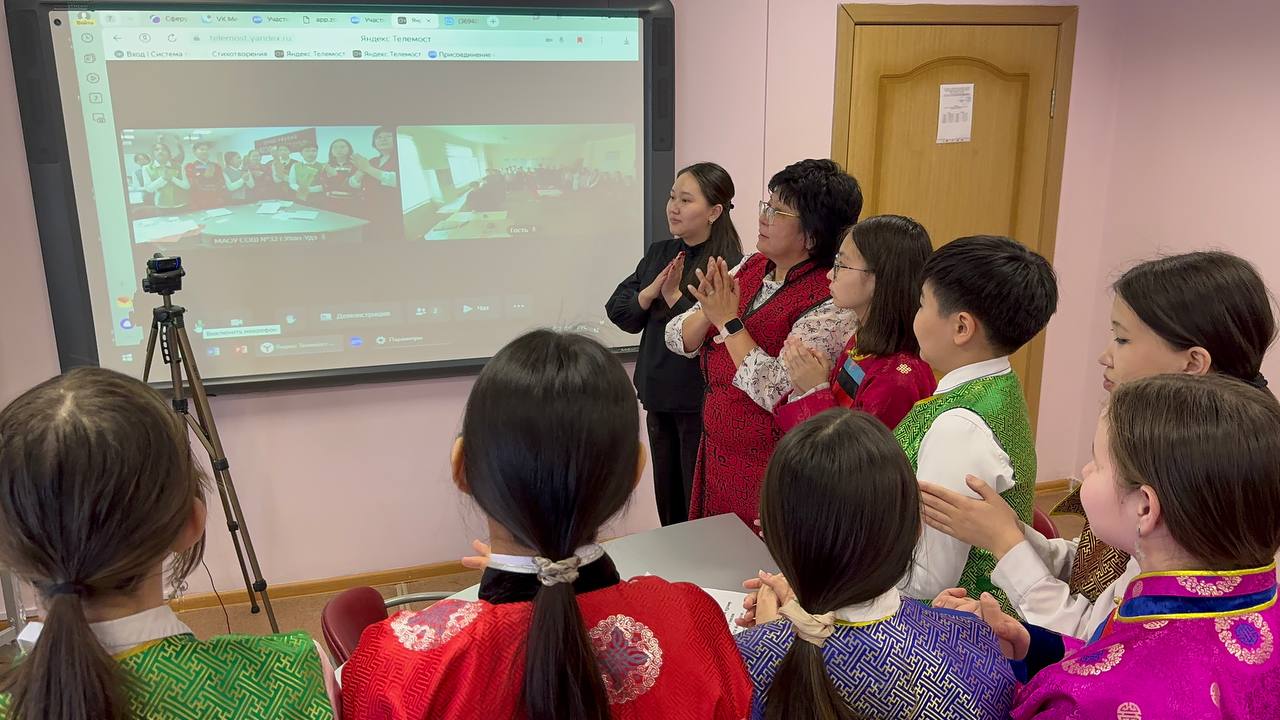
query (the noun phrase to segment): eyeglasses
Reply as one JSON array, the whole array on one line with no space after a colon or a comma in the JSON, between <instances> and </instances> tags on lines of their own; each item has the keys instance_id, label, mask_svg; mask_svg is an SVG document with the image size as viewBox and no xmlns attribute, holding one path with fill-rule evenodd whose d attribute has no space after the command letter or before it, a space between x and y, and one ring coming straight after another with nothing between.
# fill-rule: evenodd
<instances>
[{"instance_id":1,"label":"eyeglasses","mask_svg":"<svg viewBox=\"0 0 1280 720\"><path fill-rule=\"evenodd\" d=\"M766 224L770 225L773 223L775 216L780 215L789 217L800 218L798 214L778 209L770 205L768 201L759 201L759 215L764 218Z\"/></svg>"},{"instance_id":2,"label":"eyeglasses","mask_svg":"<svg viewBox=\"0 0 1280 720\"><path fill-rule=\"evenodd\" d=\"M846 270L857 271L871 274L875 273L870 269L853 267L841 264L838 260L833 262L833 278L838 275L839 270Z\"/></svg>"}]
</instances>

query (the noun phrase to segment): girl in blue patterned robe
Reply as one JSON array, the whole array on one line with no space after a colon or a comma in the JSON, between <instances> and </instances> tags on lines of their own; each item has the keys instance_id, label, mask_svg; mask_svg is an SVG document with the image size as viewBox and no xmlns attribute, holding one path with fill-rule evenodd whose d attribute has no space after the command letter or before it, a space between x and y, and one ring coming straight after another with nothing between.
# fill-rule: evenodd
<instances>
[{"instance_id":1,"label":"girl in blue patterned robe","mask_svg":"<svg viewBox=\"0 0 1280 720\"><path fill-rule=\"evenodd\" d=\"M1007 718L1012 704L1014 677L994 634L972 615L933 609L900 594L896 587L907 571L921 527L918 485L906 457L886 427L869 414L836 408L809 419L782 438L769 464L761 495L761 520L766 542L783 576L762 575L754 613L755 626L736 638L754 686L752 719L810 717L847 719L868 718Z\"/></svg>"}]
</instances>

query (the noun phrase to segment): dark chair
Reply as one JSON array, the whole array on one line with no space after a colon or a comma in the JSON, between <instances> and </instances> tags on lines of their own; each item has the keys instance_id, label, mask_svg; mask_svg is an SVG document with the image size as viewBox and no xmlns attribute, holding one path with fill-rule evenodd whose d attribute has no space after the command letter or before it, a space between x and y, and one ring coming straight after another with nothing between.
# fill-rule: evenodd
<instances>
[{"instance_id":1,"label":"dark chair","mask_svg":"<svg viewBox=\"0 0 1280 720\"><path fill-rule=\"evenodd\" d=\"M354 651L365 628L388 618L388 609L412 603L439 601L448 597L452 593L440 592L418 593L395 597L384 600L380 593L372 587L362 586L343 591L328 602L322 611L321 624L325 643L336 666L345 663Z\"/></svg>"},{"instance_id":2,"label":"dark chair","mask_svg":"<svg viewBox=\"0 0 1280 720\"><path fill-rule=\"evenodd\" d=\"M1049 516L1038 508L1033 508L1033 516L1032 527L1048 539L1054 539L1060 536L1055 524Z\"/></svg>"}]
</instances>

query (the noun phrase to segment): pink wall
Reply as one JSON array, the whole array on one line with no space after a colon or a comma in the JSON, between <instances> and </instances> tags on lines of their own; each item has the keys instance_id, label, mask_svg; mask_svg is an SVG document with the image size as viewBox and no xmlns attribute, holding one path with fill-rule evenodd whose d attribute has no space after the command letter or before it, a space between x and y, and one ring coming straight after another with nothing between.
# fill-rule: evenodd
<instances>
[{"instance_id":1,"label":"pink wall","mask_svg":"<svg viewBox=\"0 0 1280 720\"><path fill-rule=\"evenodd\" d=\"M1173 11L1161 0L1140 0L1124 5L1121 22L1144 31L1129 34L1123 50L1115 134L1126 139L1114 147L1112 185L1105 217L1103 266L1120 269L1157 251L1177 252L1214 247L1232 251L1254 261L1272 289L1280 292L1280 240L1273 217L1280 187L1280 136L1275 132L1280 113L1280 97L1274 91L1274 70L1280 66L1280 45L1268 29L1280 26L1280 4L1270 0L1184 1ZM1272 353L1264 366L1267 375L1280 381L1280 354ZM1103 284L1115 278L1101 277Z\"/></svg>"},{"instance_id":2,"label":"pink wall","mask_svg":"<svg viewBox=\"0 0 1280 720\"><path fill-rule=\"evenodd\" d=\"M1266 0L1235 0L1231 5L1200 0L1081 0L1056 259L1063 300L1049 330L1038 447L1042 480L1074 475L1085 456L1102 393L1094 360L1106 338L1107 283L1115 270L1162 247L1173 251L1212 245L1234 250L1258 262L1273 287L1280 287L1280 252L1261 217L1280 183L1280 143L1267 124L1280 114L1267 69L1280 66L1280 49L1266 34L1280 23L1280 6ZM461 553L482 524L448 484L446 458L471 382L466 378L216 399L215 410L267 578L275 583L447 560ZM716 160L731 170L739 190L734 217L749 247L754 239L754 206L768 175L792 160L829 154L835 36L836 0L674 0L677 7L677 163ZM13 160L0 169L0 208L8 230L0 244L0 403L57 370L10 71L6 36L0 33L0 152ZM210 566L220 589L238 587L238 571L219 519L211 519ZM646 481L616 531L630 531L655 525L651 488ZM198 576L192 590L207 589Z\"/></svg>"}]
</instances>

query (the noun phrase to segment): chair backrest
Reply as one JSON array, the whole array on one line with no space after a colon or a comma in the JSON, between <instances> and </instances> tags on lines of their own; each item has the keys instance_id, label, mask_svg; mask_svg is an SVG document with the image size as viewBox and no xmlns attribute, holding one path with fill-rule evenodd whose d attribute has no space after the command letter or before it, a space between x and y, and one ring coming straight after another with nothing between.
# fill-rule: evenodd
<instances>
[{"instance_id":1,"label":"chair backrest","mask_svg":"<svg viewBox=\"0 0 1280 720\"><path fill-rule=\"evenodd\" d=\"M1059 534L1055 524L1049 516L1038 508L1033 508L1033 528L1049 539L1059 538Z\"/></svg>"},{"instance_id":2,"label":"chair backrest","mask_svg":"<svg viewBox=\"0 0 1280 720\"><path fill-rule=\"evenodd\" d=\"M324 640L336 664L345 663L355 649L365 628L386 619L387 613L382 595L372 587L363 586L348 589L340 593L328 602L322 611L321 622Z\"/></svg>"}]
</instances>

